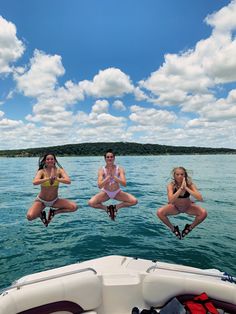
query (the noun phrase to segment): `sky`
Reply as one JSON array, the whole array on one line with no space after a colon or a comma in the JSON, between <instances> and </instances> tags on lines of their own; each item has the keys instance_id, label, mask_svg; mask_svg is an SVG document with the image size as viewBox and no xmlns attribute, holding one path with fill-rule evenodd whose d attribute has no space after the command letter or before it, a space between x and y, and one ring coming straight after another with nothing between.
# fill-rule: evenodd
<instances>
[{"instance_id":1,"label":"sky","mask_svg":"<svg viewBox=\"0 0 236 314\"><path fill-rule=\"evenodd\" d=\"M126 142L149 143L165 145L236 148L236 1L216 0L48 0L35 1L29 0L1 0L0 5L0 150L39 147L90 142Z\"/></svg>"}]
</instances>

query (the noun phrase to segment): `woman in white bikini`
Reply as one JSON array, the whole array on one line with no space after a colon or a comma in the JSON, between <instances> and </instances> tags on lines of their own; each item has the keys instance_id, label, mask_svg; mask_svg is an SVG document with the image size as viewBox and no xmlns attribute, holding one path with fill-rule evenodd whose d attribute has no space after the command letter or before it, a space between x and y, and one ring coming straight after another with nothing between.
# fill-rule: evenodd
<instances>
[{"instance_id":1,"label":"woman in white bikini","mask_svg":"<svg viewBox=\"0 0 236 314\"><path fill-rule=\"evenodd\" d=\"M48 225L56 214L76 211L78 207L75 203L65 199L58 198L58 193L59 183L70 184L71 182L69 177L65 171L58 162L55 155L50 153L45 155L39 159L39 168L33 181L33 185L41 185L41 190L30 209L28 210L27 215L27 219L31 221L39 217L47 228ZM46 212L43 210L47 207L50 207L48 214L48 219L46 216ZM52 209L51 207L59 209Z\"/></svg>"},{"instance_id":2,"label":"woman in white bikini","mask_svg":"<svg viewBox=\"0 0 236 314\"><path fill-rule=\"evenodd\" d=\"M112 220L114 220L117 212L120 208L132 206L137 204L137 199L132 195L128 193L124 192L120 189L120 184L126 187L126 181L125 172L123 168L114 164L115 160L115 155L112 150L108 150L104 156L106 164L105 166L99 169L98 174L98 186L101 191L89 200L88 205L94 208L104 209L109 215ZM106 206L102 204L110 199L114 199L122 202L118 203L120 204Z\"/></svg>"},{"instance_id":3,"label":"woman in white bikini","mask_svg":"<svg viewBox=\"0 0 236 314\"><path fill-rule=\"evenodd\" d=\"M162 207L157 210L157 215L162 222L168 226L175 235L179 239L183 238L207 217L207 213L205 209L200 207L190 200L190 195L199 201L203 201L202 195L201 195L196 186L192 181L184 167L177 167L172 170L172 175L173 177L172 182L169 183L167 187L168 200L168 204ZM194 221L190 224L186 224L181 234L179 228L180 227L172 225L172 224L168 218L169 215L177 215L181 213L185 213L189 215L195 216Z\"/></svg>"}]
</instances>

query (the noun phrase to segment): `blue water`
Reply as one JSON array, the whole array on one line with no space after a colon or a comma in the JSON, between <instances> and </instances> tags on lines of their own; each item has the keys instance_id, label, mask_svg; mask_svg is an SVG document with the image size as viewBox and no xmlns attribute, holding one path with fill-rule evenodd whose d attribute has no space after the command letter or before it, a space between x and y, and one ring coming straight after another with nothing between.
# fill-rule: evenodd
<instances>
[{"instance_id":1,"label":"blue water","mask_svg":"<svg viewBox=\"0 0 236 314\"><path fill-rule=\"evenodd\" d=\"M32 185L32 180L36 172L38 158L0 158L0 171L1 175L0 184L0 288L7 286L13 281L27 274L57 267L106 255L115 254L152 259L204 268L216 268L236 275L236 216L235 212L236 208L236 155L182 155L180 156L151 156L117 157L117 163L125 167L128 184L125 190L135 195L140 203L134 207L121 209L115 222L111 221L105 212L87 207L87 200L98 191L96 183L97 179L97 170L103 163L103 157L66 157L58 159L73 180L70 186L60 185L60 196L73 200L79 205L79 209L76 213L58 215L46 229L39 219L29 223L25 217L27 211L38 192L40 188ZM183 240L178 240L156 217L156 209L166 202L166 186L170 179L170 172L173 167L180 165L185 166L189 170L205 201L201 205L208 210L208 218ZM172 222L182 227L193 218L184 215L180 215L172 218Z\"/></svg>"}]
</instances>

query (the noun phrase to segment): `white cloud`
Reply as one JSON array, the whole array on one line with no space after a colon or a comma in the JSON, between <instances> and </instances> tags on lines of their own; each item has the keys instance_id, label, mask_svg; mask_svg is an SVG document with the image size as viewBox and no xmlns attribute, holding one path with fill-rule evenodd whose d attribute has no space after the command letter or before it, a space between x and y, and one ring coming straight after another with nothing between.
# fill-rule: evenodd
<instances>
[{"instance_id":1,"label":"white cloud","mask_svg":"<svg viewBox=\"0 0 236 314\"><path fill-rule=\"evenodd\" d=\"M236 1L234 0L229 3L229 5L224 7L217 12L214 13L207 16L205 20L207 23L213 27L215 31L221 32L226 33L224 32L229 32L235 29L236 29L236 21L235 17L236 11Z\"/></svg>"},{"instance_id":2,"label":"white cloud","mask_svg":"<svg viewBox=\"0 0 236 314\"><path fill-rule=\"evenodd\" d=\"M164 125L170 124L175 122L177 118L175 114L166 110L159 110L152 108L146 108L135 105L130 108L132 113L129 115L130 120L143 126L151 126L149 127Z\"/></svg>"},{"instance_id":3,"label":"white cloud","mask_svg":"<svg viewBox=\"0 0 236 314\"><path fill-rule=\"evenodd\" d=\"M186 99L181 105L182 111L185 112L194 112L198 114L200 114L202 109L203 111L204 109L204 107L211 105L211 108L213 108L215 103L216 99L213 94L197 94L190 96L186 97Z\"/></svg>"},{"instance_id":4,"label":"white cloud","mask_svg":"<svg viewBox=\"0 0 236 314\"><path fill-rule=\"evenodd\" d=\"M94 102L96 103L92 107L91 111L88 115L84 112L80 111L77 114L76 120L77 122L74 127L75 134L75 138L77 142L88 142L111 141L124 141L128 139L127 134L123 131L126 129L127 121L124 117L116 117L108 113L109 106L108 101L102 100Z\"/></svg>"},{"instance_id":5,"label":"white cloud","mask_svg":"<svg viewBox=\"0 0 236 314\"><path fill-rule=\"evenodd\" d=\"M84 127L99 127L97 126L107 127L107 129L114 128L123 128L125 127L126 119L123 117L116 117L106 112L107 110L105 102L103 105L104 106L100 111L99 109L98 102L96 102L92 108L91 113L87 114L83 112L78 112L77 117L77 122Z\"/></svg>"},{"instance_id":6,"label":"white cloud","mask_svg":"<svg viewBox=\"0 0 236 314\"><path fill-rule=\"evenodd\" d=\"M213 103L205 106L202 109L200 113L201 117L202 117L209 120L209 121L213 121L234 120L235 122L236 116L236 90L232 90L229 94L227 98L225 99L222 98L217 100Z\"/></svg>"},{"instance_id":7,"label":"white cloud","mask_svg":"<svg viewBox=\"0 0 236 314\"><path fill-rule=\"evenodd\" d=\"M147 80L140 81L140 87L147 89L153 94L154 102L161 105L180 105L196 95L209 95L218 84L223 83L232 82L236 80L236 40L233 32L236 30L236 1L232 1L228 6L223 8L219 11L207 17L206 22L214 28L211 36L204 40L199 41L194 48L179 54L166 54L164 63L157 71L153 72Z\"/></svg>"},{"instance_id":8,"label":"white cloud","mask_svg":"<svg viewBox=\"0 0 236 314\"><path fill-rule=\"evenodd\" d=\"M107 68L109 69L102 70L95 76L92 82L86 80L79 83L79 85L87 95L97 97L119 97L125 94L133 92L133 86L131 81L129 77L120 70L116 68Z\"/></svg>"},{"instance_id":9,"label":"white cloud","mask_svg":"<svg viewBox=\"0 0 236 314\"><path fill-rule=\"evenodd\" d=\"M60 127L64 127L73 125L74 119L73 114L67 107L75 104L76 102L84 99L83 92L79 86L70 81L67 81L64 86L58 87L58 77L63 75L65 71L61 61L61 57L57 55L52 56L48 55L41 51L35 50L34 55L31 59L29 69L24 71L20 67L20 71L16 72L14 76L17 84L18 90L22 92L25 96L37 99L34 105L32 114L27 114L26 119L28 121L51 127L53 126L58 127L58 123L60 123Z\"/></svg>"},{"instance_id":10,"label":"white cloud","mask_svg":"<svg viewBox=\"0 0 236 314\"><path fill-rule=\"evenodd\" d=\"M22 41L19 40L16 35L16 28L14 24L5 20L1 15L0 18L0 73L7 73L12 72L11 64L19 59L22 55L25 49L24 45L23 45Z\"/></svg>"},{"instance_id":11,"label":"white cloud","mask_svg":"<svg viewBox=\"0 0 236 314\"><path fill-rule=\"evenodd\" d=\"M28 115L26 116L26 120L36 123L41 123L39 124L58 128L63 128L67 126L72 126L75 119L73 116L72 112L64 110L65 109L58 106L53 106L49 107L43 106L39 103L38 104L34 106L34 114L32 115Z\"/></svg>"},{"instance_id":12,"label":"white cloud","mask_svg":"<svg viewBox=\"0 0 236 314\"><path fill-rule=\"evenodd\" d=\"M109 108L109 104L107 100L97 100L93 106L92 107L92 113L94 113L96 115L104 113L107 113Z\"/></svg>"},{"instance_id":13,"label":"white cloud","mask_svg":"<svg viewBox=\"0 0 236 314\"><path fill-rule=\"evenodd\" d=\"M61 87L57 89L56 93L56 97L66 104L69 105L71 105L75 103L84 99L84 95L82 90L81 89L78 84L74 84L73 82L69 81L68 80L65 84L65 87Z\"/></svg>"},{"instance_id":14,"label":"white cloud","mask_svg":"<svg viewBox=\"0 0 236 314\"><path fill-rule=\"evenodd\" d=\"M77 130L76 137L77 142L109 142L122 141L127 142L125 141L130 141L131 139L128 135L128 133L123 131L124 130L117 127L113 127L106 126L102 127L86 128L81 128Z\"/></svg>"},{"instance_id":15,"label":"white cloud","mask_svg":"<svg viewBox=\"0 0 236 314\"><path fill-rule=\"evenodd\" d=\"M186 92L179 89L175 90L170 90L163 93L156 99L154 99L149 101L155 104L159 104L166 105L166 106L180 104L184 102L188 99L187 93Z\"/></svg>"},{"instance_id":16,"label":"white cloud","mask_svg":"<svg viewBox=\"0 0 236 314\"><path fill-rule=\"evenodd\" d=\"M135 87L134 90L135 99L138 101L148 100L148 96L143 92L145 91L142 91L139 87Z\"/></svg>"},{"instance_id":17,"label":"white cloud","mask_svg":"<svg viewBox=\"0 0 236 314\"><path fill-rule=\"evenodd\" d=\"M200 61L192 51L189 51L181 55L175 55L167 54L165 57L165 62L161 68L155 72L153 72L149 78L145 81L140 81L140 86L145 88L151 91L153 95L158 97L157 102L161 104L168 104L167 101L168 99L169 105L174 104L185 100L188 93L206 93L208 87L212 87L213 83L211 79L205 75Z\"/></svg>"},{"instance_id":18,"label":"white cloud","mask_svg":"<svg viewBox=\"0 0 236 314\"><path fill-rule=\"evenodd\" d=\"M17 89L13 89L7 94L6 100L13 99L17 91L30 98L33 105L31 113L26 116L27 124L20 120L5 119L4 112L0 110L0 127L1 133L0 144L3 149L10 143L11 147L29 147L59 145L69 143L109 141L133 141L155 143L170 145L219 146L235 147L236 125L236 89L229 91L227 96L221 96L227 93L223 84L236 81L236 41L235 37L236 21L236 1L232 1L228 6L209 16L205 20L207 24L213 28L211 36L196 43L193 48L178 54L166 54L164 62L161 67L154 72L145 80L139 82L139 86L135 86L129 76L117 68L109 68L99 71L91 81L87 80L77 82L67 81L63 85L59 85L59 78L65 74L61 56L57 55L51 55L36 49L29 65L11 68L11 64L17 60L23 53L24 49L22 42L17 39L15 26L0 17L0 64L0 72L5 73L13 71ZM93 105L84 112L76 107L86 98L95 97ZM130 107L131 114L126 118L127 112L123 113L128 106L131 96L143 106L134 105ZM111 105L113 109L119 110L120 116L113 116L109 111ZM166 110L161 109L164 105ZM218 96L222 90L222 95Z\"/></svg>"},{"instance_id":19,"label":"white cloud","mask_svg":"<svg viewBox=\"0 0 236 314\"><path fill-rule=\"evenodd\" d=\"M122 111L126 111L126 107L125 106L121 100L117 100L113 102L112 107L117 110Z\"/></svg>"},{"instance_id":20,"label":"white cloud","mask_svg":"<svg viewBox=\"0 0 236 314\"><path fill-rule=\"evenodd\" d=\"M221 147L235 147L236 126L233 120L216 121L212 121L202 118L194 119L187 122L186 125L185 131L188 136L189 143L197 142L192 145ZM227 138L227 146L225 144ZM214 142L214 145L210 144Z\"/></svg>"},{"instance_id":21,"label":"white cloud","mask_svg":"<svg viewBox=\"0 0 236 314\"><path fill-rule=\"evenodd\" d=\"M15 129L22 126L23 124L23 122L22 121L12 120L5 118L0 120L0 128L2 131L6 130L8 131L12 129L16 130ZM2 114L1 116L3 116Z\"/></svg>"},{"instance_id":22,"label":"white cloud","mask_svg":"<svg viewBox=\"0 0 236 314\"><path fill-rule=\"evenodd\" d=\"M236 57L235 59L236 51L236 41L235 39L232 41L228 40L228 42L224 44L224 46L217 49L213 52L211 58L208 58L205 62L204 66L205 66L206 73L214 79L215 84L232 82L236 80ZM218 37L216 37L215 40L218 41ZM236 17L236 13L235 11L235 15Z\"/></svg>"},{"instance_id":23,"label":"white cloud","mask_svg":"<svg viewBox=\"0 0 236 314\"><path fill-rule=\"evenodd\" d=\"M9 149L9 143L11 144L10 148L12 149L14 147L15 149L20 148L37 147L58 145L67 144L68 142L68 137L73 135L71 128L66 127L63 125L57 128L53 127L37 127L35 124L31 123L24 124L22 121L16 121L12 120L4 121L2 122L0 119L0 131L1 129L0 143L1 149Z\"/></svg>"},{"instance_id":24,"label":"white cloud","mask_svg":"<svg viewBox=\"0 0 236 314\"><path fill-rule=\"evenodd\" d=\"M19 73L15 73L15 79L17 83L18 89L23 92L25 96L32 97L38 97L42 95L50 95L55 88L57 83L57 77L63 75L65 71L61 62L61 57L57 55L51 56L37 50L35 50L33 58L30 61L30 69L21 75Z\"/></svg>"}]
</instances>

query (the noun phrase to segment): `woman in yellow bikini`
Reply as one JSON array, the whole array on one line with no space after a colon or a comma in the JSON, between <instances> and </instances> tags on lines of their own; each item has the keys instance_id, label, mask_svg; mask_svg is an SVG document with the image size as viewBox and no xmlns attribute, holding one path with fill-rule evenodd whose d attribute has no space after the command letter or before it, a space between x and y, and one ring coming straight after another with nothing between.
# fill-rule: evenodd
<instances>
[{"instance_id":1,"label":"woman in yellow bikini","mask_svg":"<svg viewBox=\"0 0 236 314\"><path fill-rule=\"evenodd\" d=\"M39 168L33 181L33 185L41 185L41 190L30 209L28 210L27 215L27 219L31 221L39 217L47 228L48 225L56 214L76 211L78 207L75 203L65 199L59 199L58 194L59 183L70 184L71 182L69 177L65 171L58 162L55 155L50 153L51 154L46 154L41 158L39 160ZM48 219L46 216L46 212L43 210L47 207L50 207L48 214ZM56 210L51 208L58 208Z\"/></svg>"},{"instance_id":2,"label":"woman in yellow bikini","mask_svg":"<svg viewBox=\"0 0 236 314\"><path fill-rule=\"evenodd\" d=\"M198 190L196 186L192 181L184 167L177 167L172 170L173 180L167 185L168 204L162 207L157 210L157 215L162 222L169 227L176 237L180 239L185 237L190 232L207 217L207 213L205 209L195 204L190 198L191 196L199 201L203 200L202 196ZM178 226L174 226L170 221L168 217L170 215L177 215L181 213L185 213L189 215L195 216L195 218L191 224L186 224L181 234Z\"/></svg>"}]
</instances>

